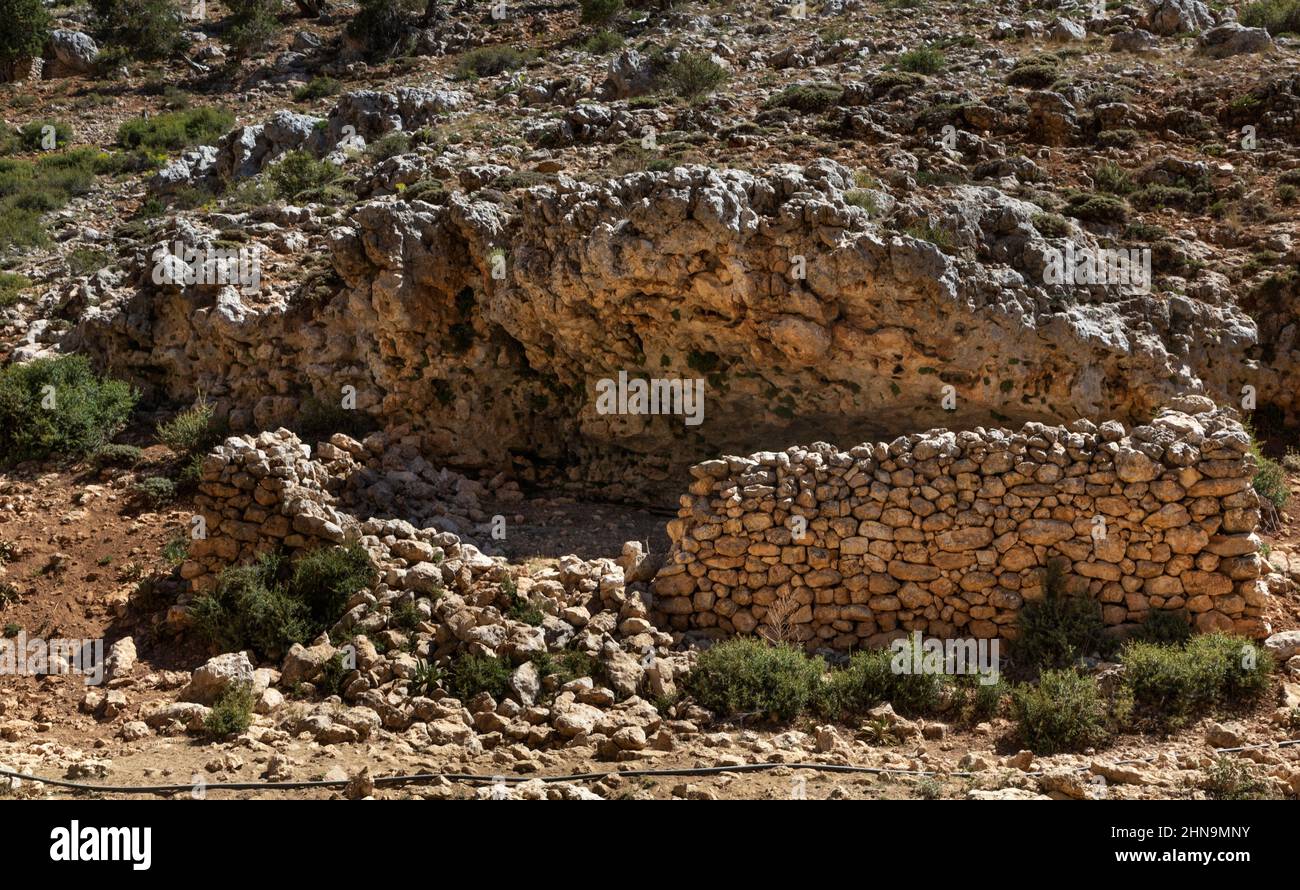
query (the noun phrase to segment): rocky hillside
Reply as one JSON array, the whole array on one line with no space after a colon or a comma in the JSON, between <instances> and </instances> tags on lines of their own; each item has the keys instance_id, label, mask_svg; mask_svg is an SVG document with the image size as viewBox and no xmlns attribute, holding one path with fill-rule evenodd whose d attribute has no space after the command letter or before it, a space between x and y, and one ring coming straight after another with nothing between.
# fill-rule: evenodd
<instances>
[{"instance_id":1,"label":"rocky hillside","mask_svg":"<svg viewBox=\"0 0 1300 890\"><path fill-rule=\"evenodd\" d=\"M366 797L422 757L448 772L559 775L616 763L834 763L903 771L906 782L820 790L839 796L1271 796L1300 794L1300 597L1291 578L1299 539L1288 512L1300 419L1300 3L1058 0L488 1L211 0L183 10L168 0L0 0L0 166L0 614L6 637L100 639L102 684L86 693L73 678L21 679L0 702L0 762L19 771L143 782L165 760L178 777L322 778L322 792ZM1012 685L945 676L920 689L871 660L911 633L1005 644L992 663ZM436 796L787 796L786 781L750 779L628 787L626 781L420 789ZM1034 715L1075 693L1096 706L1055 735ZM1215 676L1157 703L1155 675L1186 677L1213 664ZM324 745L342 775L306 763ZM15 777L10 791L49 792Z\"/></svg>"}]
</instances>

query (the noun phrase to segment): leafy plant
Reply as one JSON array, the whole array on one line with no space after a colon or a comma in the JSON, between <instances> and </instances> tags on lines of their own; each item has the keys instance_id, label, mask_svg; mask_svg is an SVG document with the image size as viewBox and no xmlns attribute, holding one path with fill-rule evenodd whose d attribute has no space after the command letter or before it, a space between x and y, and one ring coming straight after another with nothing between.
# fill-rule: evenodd
<instances>
[{"instance_id":1,"label":"leafy plant","mask_svg":"<svg viewBox=\"0 0 1300 890\"><path fill-rule=\"evenodd\" d=\"M1044 671L1037 684L1021 684L1012 691L1011 708L1016 725L1015 734L1019 744L1038 754L1047 755L1081 750L1101 743L1108 737L1107 710L1093 678L1080 675L1073 669Z\"/></svg>"},{"instance_id":2,"label":"leafy plant","mask_svg":"<svg viewBox=\"0 0 1300 890\"><path fill-rule=\"evenodd\" d=\"M818 695L824 664L820 659L809 659L801 651L786 645L770 646L754 639L734 639L715 645L701 653L686 682L687 689L701 705L724 717L745 714L752 714L788 720L805 711Z\"/></svg>"},{"instance_id":3,"label":"leafy plant","mask_svg":"<svg viewBox=\"0 0 1300 890\"><path fill-rule=\"evenodd\" d=\"M80 456L91 453L124 427L139 397L127 383L94 375L85 356L73 355L10 366L0 373L0 463L6 464L63 454Z\"/></svg>"},{"instance_id":4,"label":"leafy plant","mask_svg":"<svg viewBox=\"0 0 1300 890\"><path fill-rule=\"evenodd\" d=\"M1054 560L1045 567L1043 581L1044 594L1041 600L1025 602L1018 616L1019 632L1012 651L1020 663L1032 668L1060 668L1072 665L1082 656L1105 648L1104 626L1100 605L1087 596L1071 596L1064 591L1064 560Z\"/></svg>"},{"instance_id":5,"label":"leafy plant","mask_svg":"<svg viewBox=\"0 0 1300 890\"><path fill-rule=\"evenodd\" d=\"M453 660L447 680L447 687L452 694L463 702L467 702L479 694L486 692L499 701L507 694L511 668L505 660L492 656L468 654Z\"/></svg>"},{"instance_id":6,"label":"leafy plant","mask_svg":"<svg viewBox=\"0 0 1300 890\"><path fill-rule=\"evenodd\" d=\"M206 717L204 725L208 735L214 738L223 738L244 732L251 726L255 699L251 686L243 683L236 683L227 687L217 700Z\"/></svg>"}]
</instances>

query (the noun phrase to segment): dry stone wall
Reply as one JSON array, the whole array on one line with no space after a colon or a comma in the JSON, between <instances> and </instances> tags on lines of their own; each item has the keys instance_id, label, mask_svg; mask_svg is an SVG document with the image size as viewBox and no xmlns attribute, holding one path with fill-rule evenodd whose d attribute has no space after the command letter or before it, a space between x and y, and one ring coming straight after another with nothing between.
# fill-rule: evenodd
<instances>
[{"instance_id":1,"label":"dry stone wall","mask_svg":"<svg viewBox=\"0 0 1300 890\"><path fill-rule=\"evenodd\" d=\"M1065 428L1030 422L1017 432L1000 429L935 430L841 451L824 443L702 462L691 469L694 479L669 530L673 551L655 579L656 609L676 629L698 628L718 635L760 633L838 649L881 644L902 632L916 630L938 637L1014 638L1017 615L1024 601L1042 597L1045 568L1054 561L1064 569L1066 588L1099 599L1107 626L1141 623L1152 610L1187 610L1200 631L1223 630L1261 637L1267 592L1256 530L1260 517L1249 436L1232 412L1199 395L1173 399L1151 422L1127 432L1120 423L1079 420Z\"/></svg>"}]
</instances>

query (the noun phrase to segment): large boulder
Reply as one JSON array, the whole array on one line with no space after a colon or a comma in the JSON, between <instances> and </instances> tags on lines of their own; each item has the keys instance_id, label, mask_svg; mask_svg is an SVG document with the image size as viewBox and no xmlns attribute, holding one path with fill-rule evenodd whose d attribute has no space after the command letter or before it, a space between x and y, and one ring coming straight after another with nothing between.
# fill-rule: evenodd
<instances>
[{"instance_id":1,"label":"large boulder","mask_svg":"<svg viewBox=\"0 0 1300 890\"><path fill-rule=\"evenodd\" d=\"M254 683L254 666L245 652L223 654L212 658L192 673L190 682L181 692L179 696L180 701L211 705L216 702L226 690L235 685L247 685L251 689Z\"/></svg>"},{"instance_id":2,"label":"large boulder","mask_svg":"<svg viewBox=\"0 0 1300 890\"><path fill-rule=\"evenodd\" d=\"M46 46L46 58L51 61L45 68L45 76L52 77L91 73L95 70L99 52L98 48L92 37L82 32L59 28L51 31Z\"/></svg>"},{"instance_id":3,"label":"large boulder","mask_svg":"<svg viewBox=\"0 0 1300 890\"><path fill-rule=\"evenodd\" d=\"M1241 54L1251 54L1267 52L1273 49L1274 45L1268 31L1262 28L1247 28L1236 22L1229 22L1214 28L1204 33L1199 41L1198 52L1215 59L1224 58Z\"/></svg>"}]
</instances>

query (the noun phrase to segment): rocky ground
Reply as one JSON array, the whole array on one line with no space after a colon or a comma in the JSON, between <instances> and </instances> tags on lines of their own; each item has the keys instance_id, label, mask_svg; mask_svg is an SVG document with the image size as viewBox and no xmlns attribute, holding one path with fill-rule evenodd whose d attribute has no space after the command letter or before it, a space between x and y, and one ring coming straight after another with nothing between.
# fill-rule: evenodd
<instances>
[{"instance_id":1,"label":"rocky ground","mask_svg":"<svg viewBox=\"0 0 1300 890\"><path fill-rule=\"evenodd\" d=\"M305 18L285 7L271 46L242 58L229 45L226 7L212 2L182 61L96 63L82 41L62 37L43 77L3 85L0 112L9 128L53 120L72 126L71 144L121 153L120 126L189 106L228 109L234 124L205 142L166 151L143 170L120 167L48 214L50 242L8 250L1 267L28 282L0 304L0 356L13 363L75 351L142 389L146 405L119 439L146 448L134 467L87 461L25 462L0 474L0 622L35 637L103 638L111 649L108 683L88 690L76 677L5 678L0 686L0 764L11 770L102 785L178 784L215 797L899 798L904 797L1201 798L1215 794L1219 748L1241 748L1273 795L1299 795L1298 682L1300 528L1286 509L1260 532L1273 582L1261 625L1283 658L1275 696L1260 706L1084 754L1037 757L1010 744L1010 723L907 720L884 708L859 724L721 722L679 694L702 637L658 621L650 582L670 546L665 526L697 460L825 440L843 447L933 427L1147 419L1174 394L1193 391L1240 410L1280 459L1297 422L1296 279L1300 255L1300 38L1235 25L1242 3L1108 3L740 2L624 9L601 33L572 2L447 6L394 57L369 56L346 32L352 6ZM340 621L358 662L334 692L320 688L339 633L270 661L208 651L188 628L185 607L219 569L266 538L361 539L382 573ZM199 484L161 506L141 501L136 484L176 463L151 435L155 423L202 396L241 438L207 455ZM581 650L595 676L514 671L508 696L458 701L435 683L417 693L418 670L457 651L520 656ZM707 423L598 414L590 383L621 368L709 379ZM1152 288L1046 283L1046 256L1065 245L1152 249ZM257 289L157 281L157 246L260 250ZM202 735L207 711L226 686L247 681L258 696L252 728L227 740ZM352 386L360 419L348 436L269 434ZM276 164L296 151L342 174L321 187L274 193ZM670 768L720 768L709 775L583 779L548 786L515 778ZM192 516L214 511L250 530L190 545ZM429 772L511 777L511 781L371 784L376 777ZM222 791L209 783L333 780L320 788ZM97 794L13 779L4 789L17 797ZM467 75L472 51L510 46L519 56ZM296 496L246 502L268 477L289 481ZM696 89L682 72L706 60L726 79ZM86 8L54 7L63 29L89 30ZM796 763L857 765L863 773L803 771ZM542 613L521 619L518 596Z\"/></svg>"}]
</instances>

